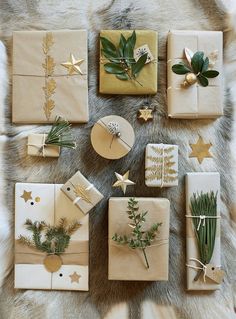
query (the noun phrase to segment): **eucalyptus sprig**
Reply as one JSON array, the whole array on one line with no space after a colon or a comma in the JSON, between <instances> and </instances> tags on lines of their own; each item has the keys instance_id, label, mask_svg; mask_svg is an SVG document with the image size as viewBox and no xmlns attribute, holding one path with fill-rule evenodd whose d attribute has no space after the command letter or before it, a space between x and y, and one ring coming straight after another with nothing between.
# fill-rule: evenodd
<instances>
[{"instance_id":1,"label":"eucalyptus sprig","mask_svg":"<svg viewBox=\"0 0 236 319\"><path fill-rule=\"evenodd\" d=\"M71 236L74 232L76 232L81 225L79 222L75 221L68 225L66 218L61 218L58 223L58 225L52 226L43 221L37 221L33 222L29 219L26 220L25 225L27 229L32 232L32 238L20 235L18 239L20 243L47 253L50 254L54 254L59 255L65 251L69 244ZM42 240L42 236L44 236L45 240Z\"/></svg>"},{"instance_id":2,"label":"eucalyptus sprig","mask_svg":"<svg viewBox=\"0 0 236 319\"><path fill-rule=\"evenodd\" d=\"M128 225L133 229L130 237L124 235L122 236L115 233L112 239L119 244L124 245L128 245L132 249L141 249L143 253L145 259L146 267L149 268L148 258L145 251L147 247L151 246L152 241L153 242L157 235L158 230L162 223L157 223L153 224L149 230L145 231L142 230L143 224L146 220L145 216L149 213L147 211L139 213L138 201L133 198L129 198L127 209L128 217L132 222Z\"/></svg>"},{"instance_id":3,"label":"eucalyptus sprig","mask_svg":"<svg viewBox=\"0 0 236 319\"><path fill-rule=\"evenodd\" d=\"M56 117L54 122L50 131L47 135L45 142L45 145L56 145L61 147L70 148L74 149L76 146L76 144L72 135L70 131L71 127L71 125L68 121L64 120L59 117Z\"/></svg>"},{"instance_id":4,"label":"eucalyptus sprig","mask_svg":"<svg viewBox=\"0 0 236 319\"><path fill-rule=\"evenodd\" d=\"M121 34L119 44L117 48L111 41L104 37L100 37L102 48L101 50L103 55L111 62L104 64L104 68L107 73L114 74L118 79L123 80L134 80L142 86L142 84L136 79L142 69L145 65L147 58L148 54L146 53L140 56L136 63L134 56L134 50L136 42L136 33L137 32L133 31L132 35L126 39L123 34Z\"/></svg>"},{"instance_id":5,"label":"eucalyptus sprig","mask_svg":"<svg viewBox=\"0 0 236 319\"><path fill-rule=\"evenodd\" d=\"M194 193L190 200L190 209L192 216L199 217L199 218L193 218L193 223L196 236L198 244L200 260L204 265L209 264L211 260L213 254L215 243L217 223L217 194L212 191L208 193L202 193L198 194ZM199 221L200 215L204 215L206 216L205 220L205 224L200 224L199 228ZM200 270L196 276L194 280L197 281L203 270ZM207 216L214 217L212 218L207 218Z\"/></svg>"},{"instance_id":6,"label":"eucalyptus sprig","mask_svg":"<svg viewBox=\"0 0 236 319\"><path fill-rule=\"evenodd\" d=\"M209 58L207 57L204 58L204 52L198 51L191 57L191 62L188 64L181 62L172 66L172 71L178 75L182 75L186 74L185 80L189 85L193 84L197 81L204 87L208 86L209 84L208 78L214 78L218 76L219 72L215 70L209 70Z\"/></svg>"}]
</instances>

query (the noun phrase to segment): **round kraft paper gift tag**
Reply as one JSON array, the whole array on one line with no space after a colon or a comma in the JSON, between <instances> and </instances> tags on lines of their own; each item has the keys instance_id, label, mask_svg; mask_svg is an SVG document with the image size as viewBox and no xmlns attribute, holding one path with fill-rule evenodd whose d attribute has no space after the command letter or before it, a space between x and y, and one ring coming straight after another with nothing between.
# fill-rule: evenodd
<instances>
[{"instance_id":1,"label":"round kraft paper gift tag","mask_svg":"<svg viewBox=\"0 0 236 319\"><path fill-rule=\"evenodd\" d=\"M47 255L44 260L43 263L48 272L52 272L52 273L57 271L61 268L62 264L62 260L60 256L56 255Z\"/></svg>"},{"instance_id":2,"label":"round kraft paper gift tag","mask_svg":"<svg viewBox=\"0 0 236 319\"><path fill-rule=\"evenodd\" d=\"M107 159L117 159L121 158L127 154L131 149L133 145L135 140L135 136L134 131L132 127L128 121L121 117L116 115L111 115L102 118L98 120L93 127L91 133L91 142L94 149L99 155Z\"/></svg>"}]
</instances>

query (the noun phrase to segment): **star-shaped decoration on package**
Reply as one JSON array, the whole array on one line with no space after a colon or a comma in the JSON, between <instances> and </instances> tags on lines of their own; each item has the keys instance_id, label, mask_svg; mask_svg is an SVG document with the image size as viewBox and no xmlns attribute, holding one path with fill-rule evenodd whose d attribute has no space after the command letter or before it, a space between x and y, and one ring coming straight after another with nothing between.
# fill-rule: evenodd
<instances>
[{"instance_id":1,"label":"star-shaped decoration on package","mask_svg":"<svg viewBox=\"0 0 236 319\"><path fill-rule=\"evenodd\" d=\"M213 157L209 150L212 145L211 143L205 144L202 138L202 137L199 136L199 138L196 144L190 144L191 149L192 147L192 151L189 156L190 157L195 157L197 158L199 163L201 164L204 158L211 158Z\"/></svg>"},{"instance_id":2,"label":"star-shaped decoration on package","mask_svg":"<svg viewBox=\"0 0 236 319\"><path fill-rule=\"evenodd\" d=\"M75 58L73 54L70 54L70 56L69 61L62 63L60 64L63 66L68 69L68 71L69 75L73 75L73 73L75 73L83 75L81 68L80 70L80 66L84 61L84 59L77 59L79 60L75 59Z\"/></svg>"},{"instance_id":3,"label":"star-shaped decoration on package","mask_svg":"<svg viewBox=\"0 0 236 319\"><path fill-rule=\"evenodd\" d=\"M25 189L23 193L20 197L24 199L25 202L27 202L27 201L32 199L32 194L31 196L32 192L33 191L27 192Z\"/></svg>"},{"instance_id":4,"label":"star-shaped decoration on package","mask_svg":"<svg viewBox=\"0 0 236 319\"><path fill-rule=\"evenodd\" d=\"M79 279L82 277L76 273L78 272L75 272L72 274L68 276L71 278L71 283L75 282L79 283Z\"/></svg>"},{"instance_id":5,"label":"star-shaped decoration on package","mask_svg":"<svg viewBox=\"0 0 236 319\"><path fill-rule=\"evenodd\" d=\"M121 187L121 190L122 188L124 195L126 191L126 187L130 185L134 185L135 183L127 178L129 178L129 171L128 171L123 175L121 175L115 172L115 173L117 180L112 186L115 187Z\"/></svg>"},{"instance_id":6,"label":"star-shaped decoration on package","mask_svg":"<svg viewBox=\"0 0 236 319\"><path fill-rule=\"evenodd\" d=\"M146 123L148 120L152 120L153 118L153 114L152 116L153 109L146 107L148 108L140 109L139 112L138 118L144 120Z\"/></svg>"}]
</instances>

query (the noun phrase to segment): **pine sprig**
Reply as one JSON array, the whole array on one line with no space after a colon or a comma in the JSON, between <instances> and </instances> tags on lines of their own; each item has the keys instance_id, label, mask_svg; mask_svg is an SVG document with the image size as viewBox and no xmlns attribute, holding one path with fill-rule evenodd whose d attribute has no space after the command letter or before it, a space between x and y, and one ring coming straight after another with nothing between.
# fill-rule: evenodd
<instances>
[{"instance_id":1,"label":"pine sprig","mask_svg":"<svg viewBox=\"0 0 236 319\"><path fill-rule=\"evenodd\" d=\"M71 136L70 128L71 130L71 125L68 121L64 120L63 121L60 117L56 117L55 121L53 124L51 129L46 138L45 143L47 145L56 145L62 147L75 149L76 148L76 144L72 135Z\"/></svg>"},{"instance_id":2,"label":"pine sprig","mask_svg":"<svg viewBox=\"0 0 236 319\"><path fill-rule=\"evenodd\" d=\"M79 222L75 221L69 224L68 223L66 218L61 218L56 226L52 226L48 224L43 221L37 221L33 222L29 219L26 220L25 225L27 229L32 232L32 238L20 235L18 239L20 243L47 253L50 254L55 254L59 255L64 252L69 245L71 235L77 231L81 225ZM44 240L41 238L44 237Z\"/></svg>"},{"instance_id":3,"label":"pine sprig","mask_svg":"<svg viewBox=\"0 0 236 319\"><path fill-rule=\"evenodd\" d=\"M217 204L217 194L212 191L208 193L202 193L198 194L194 193L190 200L190 209L192 216L198 216L202 215L214 217L212 218L205 218L205 225L201 224L199 228L198 227L200 218L193 218L193 223L196 236L198 244L200 259L201 262L205 265L209 263L212 257L215 245L216 232L217 220ZM195 281L197 281L202 271L200 271L195 278Z\"/></svg>"},{"instance_id":4,"label":"pine sprig","mask_svg":"<svg viewBox=\"0 0 236 319\"><path fill-rule=\"evenodd\" d=\"M149 265L146 253L146 248L150 246L157 236L158 230L162 223L157 223L153 224L149 230L145 231L142 230L143 223L147 220L145 217L148 213L148 211L139 213L138 201L133 198L129 198L127 209L128 217L132 222L128 225L133 229L130 237L124 235L122 236L115 233L112 239L119 244L124 245L128 245L132 249L141 249L143 253L145 259L146 267L149 268Z\"/></svg>"}]
</instances>

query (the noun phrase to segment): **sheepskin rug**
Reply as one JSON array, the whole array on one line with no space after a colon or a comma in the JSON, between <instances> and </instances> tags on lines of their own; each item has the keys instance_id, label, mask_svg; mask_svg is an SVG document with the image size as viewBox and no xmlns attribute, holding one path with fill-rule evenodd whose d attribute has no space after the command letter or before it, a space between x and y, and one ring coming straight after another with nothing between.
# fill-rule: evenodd
<instances>
[{"instance_id":1,"label":"sheepskin rug","mask_svg":"<svg viewBox=\"0 0 236 319\"><path fill-rule=\"evenodd\" d=\"M0 6L0 47L0 237L0 319L7 319L75 319L97 319L101 318L134 319L174 318L183 319L224 319L235 318L234 305L234 298L236 287L236 229L234 220L235 194L235 160L231 152L235 144L234 114L236 82L236 53L235 15L225 14L231 10L230 1L225 2L209 0L102 0L98 1L66 0L0 0ZM78 145L77 151L64 151L58 160L28 157L26 153L26 138L29 133L47 131L48 127L37 125L11 125L11 38L13 30L62 29L60 28L87 29L89 34L89 95L90 123L83 125L75 125L73 129ZM90 214L90 292L28 291L14 290L13 285L14 250L13 245L14 219L14 183L19 182L63 183L79 169L100 188L106 197ZM128 282L108 281L107 266L108 251L107 242L107 201L110 196L122 196L121 190L110 187L115 181L114 171L123 173L130 169L130 178L136 182L136 186L127 190L127 196L144 196L167 197L171 200L169 282ZM167 118L166 97L166 41L169 29L224 30L225 95L224 110L225 115L217 120L173 120ZM221 175L222 251L222 265L227 275L219 291L210 293L198 292L186 293L185 242L185 202L184 179L185 173L191 171L219 171ZM136 96L103 96L98 93L98 37L100 29L153 29L159 31L159 91L154 97ZM135 129L136 142L131 152L122 159L114 161L105 160L96 154L90 145L90 132L93 125L99 118L111 114L117 114L127 119ZM179 144L179 187L166 189L147 188L144 184L144 150L148 141ZM205 159L200 166L196 159L188 157L190 150L189 143L196 143L199 133L208 142L212 143L213 159ZM137 121L137 110L147 101L155 110L153 121L143 124Z\"/></svg>"}]
</instances>

